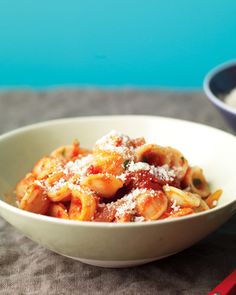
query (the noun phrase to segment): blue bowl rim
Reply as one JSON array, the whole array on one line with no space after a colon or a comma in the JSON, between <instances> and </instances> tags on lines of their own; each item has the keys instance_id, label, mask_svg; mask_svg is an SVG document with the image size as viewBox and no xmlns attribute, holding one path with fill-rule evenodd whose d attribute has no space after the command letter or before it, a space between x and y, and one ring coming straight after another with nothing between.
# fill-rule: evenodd
<instances>
[{"instance_id":1,"label":"blue bowl rim","mask_svg":"<svg viewBox=\"0 0 236 295\"><path fill-rule=\"evenodd\" d=\"M222 101L216 96L214 95L209 86L211 81L215 75L228 68L234 66L236 67L236 59L235 59L223 63L215 67L207 73L207 74L204 79L203 86L205 93L211 102L221 109L222 109L236 116L236 110L235 108L228 105Z\"/></svg>"}]
</instances>

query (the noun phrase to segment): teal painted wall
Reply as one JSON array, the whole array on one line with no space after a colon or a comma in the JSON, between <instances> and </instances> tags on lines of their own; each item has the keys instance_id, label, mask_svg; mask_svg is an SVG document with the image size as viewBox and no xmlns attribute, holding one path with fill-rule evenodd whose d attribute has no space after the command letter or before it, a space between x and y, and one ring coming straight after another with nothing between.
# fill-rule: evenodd
<instances>
[{"instance_id":1,"label":"teal painted wall","mask_svg":"<svg viewBox=\"0 0 236 295\"><path fill-rule=\"evenodd\" d=\"M0 86L18 86L27 85L35 87L42 87L54 85L74 84L79 85L119 86L130 85L141 87L200 87L205 73L214 66L236 56L236 0L230 0L168 0L83 0L69 0L65 1L55 0L0 0Z\"/></svg>"}]
</instances>

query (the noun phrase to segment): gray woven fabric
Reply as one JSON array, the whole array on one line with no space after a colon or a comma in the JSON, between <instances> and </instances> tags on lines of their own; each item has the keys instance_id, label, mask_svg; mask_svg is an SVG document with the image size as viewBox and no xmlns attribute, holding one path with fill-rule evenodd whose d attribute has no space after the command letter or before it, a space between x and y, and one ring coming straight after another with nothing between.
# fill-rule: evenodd
<instances>
[{"instance_id":1,"label":"gray woven fabric","mask_svg":"<svg viewBox=\"0 0 236 295\"><path fill-rule=\"evenodd\" d=\"M236 218L234 217L220 229L196 245L180 253L168 258L142 266L129 269L104 269L83 264L63 257L53 253L28 239L0 218L0 295L23 294L157 294L206 294L228 274L236 267ZM58 90L42 92L25 91L5 92L0 93L0 133L28 124L46 120L64 117L72 117L84 115L119 114L146 114L166 116L190 120L206 124L230 131L218 113L208 102L201 92L150 92L126 90L122 90L114 92L108 91L103 91L89 90Z\"/></svg>"}]
</instances>

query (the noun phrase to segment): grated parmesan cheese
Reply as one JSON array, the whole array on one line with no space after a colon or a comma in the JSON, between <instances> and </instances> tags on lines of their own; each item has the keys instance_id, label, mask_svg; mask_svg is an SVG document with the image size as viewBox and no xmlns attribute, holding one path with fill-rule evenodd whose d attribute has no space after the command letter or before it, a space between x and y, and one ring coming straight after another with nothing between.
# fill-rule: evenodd
<instances>
[{"instance_id":1,"label":"grated parmesan cheese","mask_svg":"<svg viewBox=\"0 0 236 295\"><path fill-rule=\"evenodd\" d=\"M68 182L68 186L71 191L74 190L78 191L82 193L84 193L88 195L94 195L94 191L90 190L90 189L85 187L81 187L79 184L75 184Z\"/></svg>"},{"instance_id":2,"label":"grated parmesan cheese","mask_svg":"<svg viewBox=\"0 0 236 295\"><path fill-rule=\"evenodd\" d=\"M65 166L63 170L63 172L67 175L70 173L78 174L82 177L86 176L88 167L92 164L94 158L93 155L90 155L86 156L81 159L77 159L77 160L73 162L74 161L69 161Z\"/></svg>"},{"instance_id":3,"label":"grated parmesan cheese","mask_svg":"<svg viewBox=\"0 0 236 295\"><path fill-rule=\"evenodd\" d=\"M218 201L216 200L215 199L212 203L212 204L215 208L218 204Z\"/></svg>"},{"instance_id":4,"label":"grated parmesan cheese","mask_svg":"<svg viewBox=\"0 0 236 295\"><path fill-rule=\"evenodd\" d=\"M124 216L126 214L134 214L136 213L135 206L136 208L136 204L135 202L130 200L131 201L126 200L123 204L117 207L116 208L116 212L115 216L116 218L120 218Z\"/></svg>"},{"instance_id":5,"label":"grated parmesan cheese","mask_svg":"<svg viewBox=\"0 0 236 295\"><path fill-rule=\"evenodd\" d=\"M45 183L41 180L36 180L38 179L34 180L34 184L35 184L43 188L45 188Z\"/></svg>"},{"instance_id":6,"label":"grated parmesan cheese","mask_svg":"<svg viewBox=\"0 0 236 295\"><path fill-rule=\"evenodd\" d=\"M121 218L126 214L133 214L133 215L137 213L136 210L136 197L139 196L139 195L147 192L147 189L141 189L137 188L130 193L126 195L115 203L112 204L115 205L116 211L115 217L117 218ZM152 192L151 190L150 192Z\"/></svg>"},{"instance_id":7,"label":"grated parmesan cheese","mask_svg":"<svg viewBox=\"0 0 236 295\"><path fill-rule=\"evenodd\" d=\"M48 191L53 192L51 193L55 193L60 189L65 186L66 182L67 181L63 178L60 178L53 186L49 186L47 183L47 180L45 183L47 187Z\"/></svg>"},{"instance_id":8,"label":"grated parmesan cheese","mask_svg":"<svg viewBox=\"0 0 236 295\"><path fill-rule=\"evenodd\" d=\"M113 152L120 154L126 159L134 159L134 149L132 145L130 143L131 141L129 137L116 130L113 130L107 134L100 139L96 141L95 146L99 149L101 150L105 150ZM117 140L121 141L120 142L119 145L117 145Z\"/></svg>"},{"instance_id":9,"label":"grated parmesan cheese","mask_svg":"<svg viewBox=\"0 0 236 295\"><path fill-rule=\"evenodd\" d=\"M127 177L126 173L123 173L115 177L118 179L119 179L124 182L126 181Z\"/></svg>"},{"instance_id":10,"label":"grated parmesan cheese","mask_svg":"<svg viewBox=\"0 0 236 295\"><path fill-rule=\"evenodd\" d=\"M170 191L169 184L166 184L165 187L165 191L169 192Z\"/></svg>"},{"instance_id":11,"label":"grated parmesan cheese","mask_svg":"<svg viewBox=\"0 0 236 295\"><path fill-rule=\"evenodd\" d=\"M119 131L115 130L111 130L111 131L98 140L96 141L95 145L101 146L105 144L110 142L111 143L115 141L118 138L122 140L122 144L127 146L129 144L130 140L129 136L123 134Z\"/></svg>"},{"instance_id":12,"label":"grated parmesan cheese","mask_svg":"<svg viewBox=\"0 0 236 295\"><path fill-rule=\"evenodd\" d=\"M157 167L153 165L149 165L149 164L144 162L140 162L134 163L136 162L131 161L128 166L128 168L125 173L122 174L118 177L122 180L125 180L126 178L127 172L135 172L143 170L148 171L155 176L160 179L166 181L172 181L175 179L176 175L174 170L169 168L169 166L167 165L165 165Z\"/></svg>"},{"instance_id":13,"label":"grated parmesan cheese","mask_svg":"<svg viewBox=\"0 0 236 295\"><path fill-rule=\"evenodd\" d=\"M179 204L178 206L176 200L171 200L173 201L173 205L172 203L171 208L172 208L174 212L178 212L180 208Z\"/></svg>"},{"instance_id":14,"label":"grated parmesan cheese","mask_svg":"<svg viewBox=\"0 0 236 295\"><path fill-rule=\"evenodd\" d=\"M87 174L87 170L93 161L93 155L89 155L75 161L70 161L66 163L64 167L60 166L57 166L57 170L55 171L51 174L48 176L52 176L55 174L59 172L63 172L67 177L69 174L76 174L78 177L78 184ZM63 177L62 176L59 180L52 185L49 184L47 180L35 180L34 183L46 189L51 193L55 193L68 183L69 190L70 189L77 189L77 190L81 189L79 185L69 182Z\"/></svg>"},{"instance_id":15,"label":"grated parmesan cheese","mask_svg":"<svg viewBox=\"0 0 236 295\"><path fill-rule=\"evenodd\" d=\"M135 163L132 160L128 166L128 171L133 172L141 170L150 170L151 166L147 163L143 162L139 162Z\"/></svg>"},{"instance_id":16,"label":"grated parmesan cheese","mask_svg":"<svg viewBox=\"0 0 236 295\"><path fill-rule=\"evenodd\" d=\"M134 222L141 222L145 221L145 218L142 216L135 216L134 218Z\"/></svg>"}]
</instances>

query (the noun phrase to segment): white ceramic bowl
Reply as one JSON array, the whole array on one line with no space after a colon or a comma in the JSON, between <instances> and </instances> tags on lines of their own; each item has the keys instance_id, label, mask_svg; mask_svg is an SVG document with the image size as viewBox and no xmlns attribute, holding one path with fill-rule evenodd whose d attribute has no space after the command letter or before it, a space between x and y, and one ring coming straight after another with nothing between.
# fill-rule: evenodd
<instances>
[{"instance_id":1,"label":"white ceramic bowl","mask_svg":"<svg viewBox=\"0 0 236 295\"><path fill-rule=\"evenodd\" d=\"M222 131L209 127L189 122L165 118L145 116L113 116L111 117L93 117L57 120L34 125L13 131L0 137L0 214L11 224L31 239L53 251L89 264L107 267L124 267L137 265L163 258L178 252L194 244L216 229L236 212L236 183L235 178L236 156L236 138ZM209 211L176 219L148 222L117 224L70 221L39 215L21 210L10 204L12 202L3 196L13 189L17 181L29 171L35 161L61 144L70 143L74 138L78 138L83 146L89 147L100 137L112 129L117 129L133 137L144 135L148 142L164 145L169 145L181 150L191 164L197 164L203 168L207 177L210 181L213 189L221 187L224 191L218 207Z\"/></svg>"}]
</instances>

